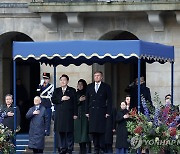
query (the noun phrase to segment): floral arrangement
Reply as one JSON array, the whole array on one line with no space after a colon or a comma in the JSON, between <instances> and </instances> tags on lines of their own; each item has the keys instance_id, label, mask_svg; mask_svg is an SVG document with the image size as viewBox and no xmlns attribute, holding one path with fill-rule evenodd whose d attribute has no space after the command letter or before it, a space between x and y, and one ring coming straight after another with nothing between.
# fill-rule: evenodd
<instances>
[{"instance_id":1,"label":"floral arrangement","mask_svg":"<svg viewBox=\"0 0 180 154\"><path fill-rule=\"evenodd\" d=\"M10 130L2 124L2 121L4 118L5 113L2 113L0 109L0 153L7 154L12 153L10 152L14 153L15 148L13 142L12 144L13 139L13 135L14 136L11 130Z\"/></svg>"},{"instance_id":2,"label":"floral arrangement","mask_svg":"<svg viewBox=\"0 0 180 154\"><path fill-rule=\"evenodd\" d=\"M131 142L131 150L133 149L137 149L141 147L143 149L148 149L152 151L155 154L168 149L174 153L180 151L180 129L179 131L180 124L179 126L180 117L178 109L174 106L170 104L168 104L162 105L162 104L157 93L155 93L155 96L153 104L154 104L155 108L151 106L150 105L149 103L145 101L145 100L142 95L141 98L141 102L144 110L144 114L140 113L138 114L136 109L132 109L129 114L130 114L130 119L127 123L127 127L129 134L129 139ZM136 142L134 144L134 140L132 140L136 138Z\"/></svg>"},{"instance_id":3,"label":"floral arrangement","mask_svg":"<svg viewBox=\"0 0 180 154\"><path fill-rule=\"evenodd\" d=\"M1 124L3 120L6 113L1 110L1 107L0 110L0 122Z\"/></svg>"}]
</instances>

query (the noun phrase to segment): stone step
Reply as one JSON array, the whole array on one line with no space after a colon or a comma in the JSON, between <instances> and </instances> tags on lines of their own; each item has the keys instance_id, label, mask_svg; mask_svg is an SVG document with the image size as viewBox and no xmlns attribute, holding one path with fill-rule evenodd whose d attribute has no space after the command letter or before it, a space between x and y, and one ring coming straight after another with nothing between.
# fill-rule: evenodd
<instances>
[{"instance_id":1,"label":"stone step","mask_svg":"<svg viewBox=\"0 0 180 154\"><path fill-rule=\"evenodd\" d=\"M44 154L53 154L54 150L54 139L53 124L53 120L51 123L51 132L50 136L46 136L45 139L45 145ZM74 146L74 152L73 152L74 154L79 153L79 144L75 143ZM23 153L28 154L32 154L32 150L31 150L27 148L26 147L26 151ZM116 135L113 136L113 140L114 144L112 145L115 145ZM93 143L92 145L92 152L93 150ZM56 151L57 153L57 150Z\"/></svg>"}]
</instances>

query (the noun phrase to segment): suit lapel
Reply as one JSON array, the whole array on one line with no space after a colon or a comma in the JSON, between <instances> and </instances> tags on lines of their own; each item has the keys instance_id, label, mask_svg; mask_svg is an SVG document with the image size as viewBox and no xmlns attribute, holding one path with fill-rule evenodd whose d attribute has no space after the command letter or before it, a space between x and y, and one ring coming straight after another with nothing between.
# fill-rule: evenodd
<instances>
[{"instance_id":1,"label":"suit lapel","mask_svg":"<svg viewBox=\"0 0 180 154\"><path fill-rule=\"evenodd\" d=\"M92 92L96 94L95 87L95 82L93 83L91 88Z\"/></svg>"},{"instance_id":2,"label":"suit lapel","mask_svg":"<svg viewBox=\"0 0 180 154\"><path fill-rule=\"evenodd\" d=\"M102 81L98 89L97 93L99 93L103 88L103 83Z\"/></svg>"},{"instance_id":3,"label":"suit lapel","mask_svg":"<svg viewBox=\"0 0 180 154\"><path fill-rule=\"evenodd\" d=\"M64 95L68 95L67 94L69 91L69 86L67 86L66 91L65 89ZM61 90L62 92L62 87Z\"/></svg>"},{"instance_id":4,"label":"suit lapel","mask_svg":"<svg viewBox=\"0 0 180 154\"><path fill-rule=\"evenodd\" d=\"M63 96L62 87L60 87L59 90L60 95Z\"/></svg>"},{"instance_id":5,"label":"suit lapel","mask_svg":"<svg viewBox=\"0 0 180 154\"><path fill-rule=\"evenodd\" d=\"M95 83L94 81L92 88L94 93L96 93L95 88Z\"/></svg>"}]
</instances>

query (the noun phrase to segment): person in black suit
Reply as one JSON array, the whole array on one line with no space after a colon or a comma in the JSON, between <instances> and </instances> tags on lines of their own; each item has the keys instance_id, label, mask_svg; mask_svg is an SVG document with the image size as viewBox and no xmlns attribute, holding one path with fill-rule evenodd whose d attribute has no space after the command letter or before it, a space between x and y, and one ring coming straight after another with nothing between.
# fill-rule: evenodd
<instances>
[{"instance_id":1,"label":"person in black suit","mask_svg":"<svg viewBox=\"0 0 180 154\"><path fill-rule=\"evenodd\" d=\"M56 105L55 114L54 127L54 131L57 133L59 133L60 139L60 147L58 147L58 150L60 154L64 154L67 153L72 154L74 141L73 139L74 125L74 119L77 119L77 107L76 90L73 88L68 86L69 78L67 75L63 74L60 78L60 87L55 89L52 98L52 103Z\"/></svg>"},{"instance_id":2,"label":"person in black suit","mask_svg":"<svg viewBox=\"0 0 180 154\"><path fill-rule=\"evenodd\" d=\"M130 92L131 100L130 105L130 109L134 108L138 109L138 79L136 79L135 82L134 86L131 87ZM151 96L150 89L148 87L147 88L145 84L144 77L141 77L140 80L140 92L141 96L143 96L145 98L146 102L149 102L150 106L154 106L152 105ZM142 103L140 103L140 112L144 113L144 109L143 108Z\"/></svg>"},{"instance_id":3,"label":"person in black suit","mask_svg":"<svg viewBox=\"0 0 180 154\"><path fill-rule=\"evenodd\" d=\"M98 71L94 73L94 82L90 84L87 86L86 97L86 116L88 117L89 121L89 133L93 134L92 135L94 145L95 153L99 154L100 153L104 153L105 145L106 120L109 116L111 114L112 108L112 95L110 86L102 81L103 77L103 73L99 71Z\"/></svg>"},{"instance_id":4,"label":"person in black suit","mask_svg":"<svg viewBox=\"0 0 180 154\"><path fill-rule=\"evenodd\" d=\"M12 131L14 131L14 115L13 100L13 96L11 94L7 94L5 97L5 101L6 105L3 106L2 113L4 113L4 118L2 122L2 124ZM20 111L18 106L16 106L16 131L19 131L20 129Z\"/></svg>"}]
</instances>

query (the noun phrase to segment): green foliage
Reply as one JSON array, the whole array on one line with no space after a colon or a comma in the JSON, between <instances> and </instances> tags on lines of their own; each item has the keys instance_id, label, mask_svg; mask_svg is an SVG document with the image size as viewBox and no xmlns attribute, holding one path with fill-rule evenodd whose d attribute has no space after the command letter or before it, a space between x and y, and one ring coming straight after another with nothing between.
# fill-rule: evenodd
<instances>
[{"instance_id":1,"label":"green foliage","mask_svg":"<svg viewBox=\"0 0 180 154\"><path fill-rule=\"evenodd\" d=\"M14 153L14 149L15 151L14 146L12 142L13 136L12 130L11 132L7 127L6 127L2 124L0 124L0 153L6 154L13 153Z\"/></svg>"}]
</instances>

